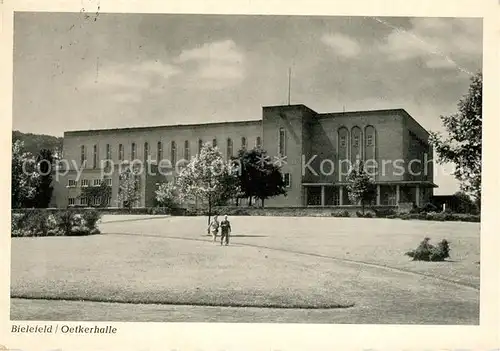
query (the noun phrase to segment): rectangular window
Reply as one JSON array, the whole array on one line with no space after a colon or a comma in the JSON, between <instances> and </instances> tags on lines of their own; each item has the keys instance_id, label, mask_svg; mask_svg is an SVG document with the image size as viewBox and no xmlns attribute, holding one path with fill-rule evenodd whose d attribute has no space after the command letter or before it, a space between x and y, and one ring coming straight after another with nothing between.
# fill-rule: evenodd
<instances>
[{"instance_id":1,"label":"rectangular window","mask_svg":"<svg viewBox=\"0 0 500 351\"><path fill-rule=\"evenodd\" d=\"M105 183L109 186L111 187L112 185L112 179L111 178L107 178L106 180L105 178Z\"/></svg>"},{"instance_id":2,"label":"rectangular window","mask_svg":"<svg viewBox=\"0 0 500 351\"><path fill-rule=\"evenodd\" d=\"M68 205L70 206L75 205L75 198L68 198Z\"/></svg>"},{"instance_id":3,"label":"rectangular window","mask_svg":"<svg viewBox=\"0 0 500 351\"><path fill-rule=\"evenodd\" d=\"M82 187L88 187L89 185L89 180L87 179L82 179L81 184Z\"/></svg>"},{"instance_id":4,"label":"rectangular window","mask_svg":"<svg viewBox=\"0 0 500 351\"><path fill-rule=\"evenodd\" d=\"M123 161L124 159L124 148L123 144L119 144L119 161Z\"/></svg>"},{"instance_id":5,"label":"rectangular window","mask_svg":"<svg viewBox=\"0 0 500 351\"><path fill-rule=\"evenodd\" d=\"M163 147L162 142L158 142L157 145L157 162L159 166L161 160L163 159Z\"/></svg>"},{"instance_id":6,"label":"rectangular window","mask_svg":"<svg viewBox=\"0 0 500 351\"><path fill-rule=\"evenodd\" d=\"M111 148L110 144L107 144L106 147L106 158L107 160L111 160L112 158L111 152Z\"/></svg>"},{"instance_id":7,"label":"rectangular window","mask_svg":"<svg viewBox=\"0 0 500 351\"><path fill-rule=\"evenodd\" d=\"M176 168L175 167L175 165L177 161L177 154L176 145L175 141L172 141L171 144L171 160L172 167Z\"/></svg>"},{"instance_id":8,"label":"rectangular window","mask_svg":"<svg viewBox=\"0 0 500 351\"><path fill-rule=\"evenodd\" d=\"M133 143L131 145L131 161L134 161L136 158L136 145L137 144Z\"/></svg>"},{"instance_id":9,"label":"rectangular window","mask_svg":"<svg viewBox=\"0 0 500 351\"><path fill-rule=\"evenodd\" d=\"M81 145L81 166L84 166L86 159L86 153L85 146L83 145Z\"/></svg>"},{"instance_id":10,"label":"rectangular window","mask_svg":"<svg viewBox=\"0 0 500 351\"><path fill-rule=\"evenodd\" d=\"M198 141L198 154L201 154L201 151L203 146L203 142L200 138Z\"/></svg>"},{"instance_id":11,"label":"rectangular window","mask_svg":"<svg viewBox=\"0 0 500 351\"><path fill-rule=\"evenodd\" d=\"M340 204L340 199L339 195L340 195L338 191L335 191L333 197L333 205L335 206L339 206Z\"/></svg>"},{"instance_id":12,"label":"rectangular window","mask_svg":"<svg viewBox=\"0 0 500 351\"><path fill-rule=\"evenodd\" d=\"M146 164L149 160L149 155L150 151L149 148L149 144L150 143L146 142L144 144L144 161Z\"/></svg>"},{"instance_id":13,"label":"rectangular window","mask_svg":"<svg viewBox=\"0 0 500 351\"><path fill-rule=\"evenodd\" d=\"M260 148L262 144L261 142L261 138L260 136L256 138L256 147L259 148Z\"/></svg>"},{"instance_id":14,"label":"rectangular window","mask_svg":"<svg viewBox=\"0 0 500 351\"><path fill-rule=\"evenodd\" d=\"M307 196L307 205L310 206L320 206L321 204L321 187L319 186L309 186L311 187L306 187Z\"/></svg>"},{"instance_id":15,"label":"rectangular window","mask_svg":"<svg viewBox=\"0 0 500 351\"><path fill-rule=\"evenodd\" d=\"M359 147L359 136L354 136L353 142L353 146L355 147Z\"/></svg>"},{"instance_id":16,"label":"rectangular window","mask_svg":"<svg viewBox=\"0 0 500 351\"><path fill-rule=\"evenodd\" d=\"M139 175L136 175L135 178L134 187L135 191L139 191L141 187L140 180L140 179Z\"/></svg>"},{"instance_id":17,"label":"rectangular window","mask_svg":"<svg viewBox=\"0 0 500 351\"><path fill-rule=\"evenodd\" d=\"M228 138L227 141L227 160L230 160L233 156L233 143L231 138Z\"/></svg>"},{"instance_id":18,"label":"rectangular window","mask_svg":"<svg viewBox=\"0 0 500 351\"><path fill-rule=\"evenodd\" d=\"M100 186L102 181L101 179L93 179L93 186Z\"/></svg>"},{"instance_id":19,"label":"rectangular window","mask_svg":"<svg viewBox=\"0 0 500 351\"><path fill-rule=\"evenodd\" d=\"M286 132L284 128L280 128L279 131L279 138L278 143L279 141L279 147L278 154L281 156L286 156Z\"/></svg>"},{"instance_id":20,"label":"rectangular window","mask_svg":"<svg viewBox=\"0 0 500 351\"><path fill-rule=\"evenodd\" d=\"M96 206L99 205L100 205L100 198L96 197L95 196L92 200L92 205Z\"/></svg>"},{"instance_id":21,"label":"rectangular window","mask_svg":"<svg viewBox=\"0 0 500 351\"><path fill-rule=\"evenodd\" d=\"M283 181L285 185L285 187L289 188L291 185L291 178L290 173L284 173L283 176Z\"/></svg>"},{"instance_id":22,"label":"rectangular window","mask_svg":"<svg viewBox=\"0 0 500 351\"><path fill-rule=\"evenodd\" d=\"M87 205L88 203L87 198L81 197L80 200L80 205Z\"/></svg>"},{"instance_id":23,"label":"rectangular window","mask_svg":"<svg viewBox=\"0 0 500 351\"><path fill-rule=\"evenodd\" d=\"M98 145L94 145L93 148L93 167L94 169L97 168L98 157L97 146Z\"/></svg>"},{"instance_id":24,"label":"rectangular window","mask_svg":"<svg viewBox=\"0 0 500 351\"><path fill-rule=\"evenodd\" d=\"M215 137L212 142L212 145L214 148L217 147L217 140Z\"/></svg>"},{"instance_id":25,"label":"rectangular window","mask_svg":"<svg viewBox=\"0 0 500 351\"><path fill-rule=\"evenodd\" d=\"M68 182L68 187L76 187L77 185L77 181L75 180L69 179Z\"/></svg>"},{"instance_id":26,"label":"rectangular window","mask_svg":"<svg viewBox=\"0 0 500 351\"><path fill-rule=\"evenodd\" d=\"M346 147L346 138L347 137L344 136L340 137L340 147Z\"/></svg>"},{"instance_id":27,"label":"rectangular window","mask_svg":"<svg viewBox=\"0 0 500 351\"><path fill-rule=\"evenodd\" d=\"M190 156L190 148L189 141L187 140L185 140L184 147L184 158L185 160L189 160Z\"/></svg>"},{"instance_id":28,"label":"rectangular window","mask_svg":"<svg viewBox=\"0 0 500 351\"><path fill-rule=\"evenodd\" d=\"M367 138L366 144L368 144L365 146L373 146L373 137L372 135L368 135Z\"/></svg>"},{"instance_id":29,"label":"rectangular window","mask_svg":"<svg viewBox=\"0 0 500 351\"><path fill-rule=\"evenodd\" d=\"M244 151L247 147L247 141L245 137L242 137L241 140L241 147Z\"/></svg>"}]
</instances>

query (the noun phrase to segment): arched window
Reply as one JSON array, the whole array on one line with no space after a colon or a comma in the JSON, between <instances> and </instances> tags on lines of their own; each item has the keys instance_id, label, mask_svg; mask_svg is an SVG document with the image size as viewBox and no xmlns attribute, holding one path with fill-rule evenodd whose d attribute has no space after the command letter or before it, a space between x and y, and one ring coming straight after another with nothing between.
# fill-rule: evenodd
<instances>
[{"instance_id":1,"label":"arched window","mask_svg":"<svg viewBox=\"0 0 500 351\"><path fill-rule=\"evenodd\" d=\"M374 155L369 155L370 152L374 151L376 142L376 132L374 127L370 125L365 127L365 152L366 158L370 158L368 157L370 156L374 157Z\"/></svg>"},{"instance_id":2,"label":"arched window","mask_svg":"<svg viewBox=\"0 0 500 351\"><path fill-rule=\"evenodd\" d=\"M190 156L190 148L189 141L187 140L185 140L184 145L184 158L185 160L189 160Z\"/></svg>"},{"instance_id":3,"label":"arched window","mask_svg":"<svg viewBox=\"0 0 500 351\"><path fill-rule=\"evenodd\" d=\"M157 160L158 166L163 158L163 145L161 141L160 141L158 142L157 143Z\"/></svg>"},{"instance_id":4,"label":"arched window","mask_svg":"<svg viewBox=\"0 0 500 351\"><path fill-rule=\"evenodd\" d=\"M348 154L349 148L349 130L345 127L340 127L338 130L338 148L339 170L339 181L344 181L349 170L349 152Z\"/></svg>"},{"instance_id":5,"label":"arched window","mask_svg":"<svg viewBox=\"0 0 500 351\"><path fill-rule=\"evenodd\" d=\"M175 167L175 165L177 161L177 156L176 143L177 142L173 141L171 143L171 159L172 167Z\"/></svg>"},{"instance_id":6,"label":"arched window","mask_svg":"<svg viewBox=\"0 0 500 351\"><path fill-rule=\"evenodd\" d=\"M357 162L362 160L362 153L363 149L362 144L362 131L360 127L356 126L354 126L351 130L351 153L350 151L351 157L351 161L354 165Z\"/></svg>"},{"instance_id":7,"label":"arched window","mask_svg":"<svg viewBox=\"0 0 500 351\"><path fill-rule=\"evenodd\" d=\"M227 141L227 160L230 160L233 156L233 143L231 138L228 138Z\"/></svg>"},{"instance_id":8,"label":"arched window","mask_svg":"<svg viewBox=\"0 0 500 351\"><path fill-rule=\"evenodd\" d=\"M149 148L149 144L150 143L146 142L144 144L144 161L146 164L149 160L150 152Z\"/></svg>"},{"instance_id":9,"label":"arched window","mask_svg":"<svg viewBox=\"0 0 500 351\"><path fill-rule=\"evenodd\" d=\"M217 140L215 137L212 142L212 146L215 147L217 147Z\"/></svg>"},{"instance_id":10,"label":"arched window","mask_svg":"<svg viewBox=\"0 0 500 351\"><path fill-rule=\"evenodd\" d=\"M364 144L364 158L366 163L365 165L368 171L372 172L372 174L376 174L377 165L376 156L376 131L374 127L369 125L365 127L364 138L365 139Z\"/></svg>"},{"instance_id":11,"label":"arched window","mask_svg":"<svg viewBox=\"0 0 500 351\"><path fill-rule=\"evenodd\" d=\"M136 145L137 144L133 143L131 145L131 161L135 160L136 158Z\"/></svg>"},{"instance_id":12,"label":"arched window","mask_svg":"<svg viewBox=\"0 0 500 351\"><path fill-rule=\"evenodd\" d=\"M256 146L257 148L261 148L262 144L261 142L261 138L259 135L256 139Z\"/></svg>"},{"instance_id":13,"label":"arched window","mask_svg":"<svg viewBox=\"0 0 500 351\"><path fill-rule=\"evenodd\" d=\"M242 137L241 140L241 147L244 151L247 147L247 141L246 137Z\"/></svg>"}]
</instances>

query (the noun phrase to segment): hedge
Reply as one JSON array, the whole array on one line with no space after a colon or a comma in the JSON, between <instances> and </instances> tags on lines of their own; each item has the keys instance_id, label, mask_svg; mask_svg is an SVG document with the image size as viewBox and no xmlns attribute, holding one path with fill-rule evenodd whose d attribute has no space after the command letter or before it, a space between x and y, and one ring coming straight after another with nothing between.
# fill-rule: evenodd
<instances>
[{"instance_id":1,"label":"hedge","mask_svg":"<svg viewBox=\"0 0 500 351\"><path fill-rule=\"evenodd\" d=\"M480 222L480 215L467 214L463 214L443 212L438 213L434 212L427 213L421 212L423 213L414 213L396 214L387 217L390 218L398 218L404 220L417 220L440 221L451 221L474 222Z\"/></svg>"},{"instance_id":2,"label":"hedge","mask_svg":"<svg viewBox=\"0 0 500 351\"><path fill-rule=\"evenodd\" d=\"M98 210L94 209L81 210L81 209L62 209L57 211L44 209L25 209L12 211L11 218L11 237L32 237L55 236L79 236L95 234L99 234L98 223L103 214Z\"/></svg>"},{"instance_id":3,"label":"hedge","mask_svg":"<svg viewBox=\"0 0 500 351\"><path fill-rule=\"evenodd\" d=\"M384 218L410 220L449 221L480 222L480 215L451 213L447 212L420 212L398 213L394 207L371 207L366 209L365 214L362 214L357 206L342 206L340 207L280 207L261 208L259 207L214 207L211 215L247 216L254 216L325 217L347 217L370 218ZM155 215L192 216L208 216L207 209L186 208L148 207L146 208L134 208L130 209L122 208L81 208L59 209L55 208L51 209L13 209L12 213L17 215L30 213L34 216L40 216L40 211L58 218L61 216L61 212L77 213L90 219L98 213L99 215L116 214ZM50 233L54 232L44 228L47 222L42 220L38 224L40 228L31 228L33 232ZM63 233L69 232L69 228L64 228ZM13 217L13 226L16 221Z\"/></svg>"}]
</instances>

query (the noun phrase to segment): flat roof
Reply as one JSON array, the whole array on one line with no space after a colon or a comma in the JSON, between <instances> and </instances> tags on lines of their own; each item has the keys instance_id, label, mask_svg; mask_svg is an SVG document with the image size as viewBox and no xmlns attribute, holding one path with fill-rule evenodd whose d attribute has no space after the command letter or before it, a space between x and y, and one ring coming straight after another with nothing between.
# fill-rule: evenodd
<instances>
[{"instance_id":1,"label":"flat roof","mask_svg":"<svg viewBox=\"0 0 500 351\"><path fill-rule=\"evenodd\" d=\"M263 119L256 119L254 120L233 121L219 122L196 123L188 124L179 124L135 127L115 128L95 129L81 130L65 131L63 136L71 136L86 135L94 133L128 132L168 128L178 128L201 127L214 127L228 125L248 125L261 123ZM279 109L281 110L294 109L298 107L312 112L320 119L338 116L354 116L366 114L374 114L395 113L393 112L401 113L415 121L426 133L428 131L420 125L407 111L402 108L351 111L339 112L333 112L319 113L302 104L294 104L292 105L285 105L263 106L262 109Z\"/></svg>"},{"instance_id":2,"label":"flat roof","mask_svg":"<svg viewBox=\"0 0 500 351\"><path fill-rule=\"evenodd\" d=\"M135 127L115 128L95 129L83 130L65 131L63 136L70 136L85 135L91 133L125 132L139 131L168 128L205 127L207 126L211 127L212 126L216 127L219 126L240 124L245 125L257 124L262 122L261 118L254 120L233 121L221 122L196 123L188 124L176 124L168 125L146 126Z\"/></svg>"}]
</instances>

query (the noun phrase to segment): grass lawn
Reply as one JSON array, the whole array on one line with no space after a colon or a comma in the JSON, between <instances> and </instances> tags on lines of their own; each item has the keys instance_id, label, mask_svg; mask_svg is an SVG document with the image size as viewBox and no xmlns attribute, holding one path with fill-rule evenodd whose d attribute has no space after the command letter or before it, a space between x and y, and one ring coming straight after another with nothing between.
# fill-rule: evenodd
<instances>
[{"instance_id":1,"label":"grass lawn","mask_svg":"<svg viewBox=\"0 0 500 351\"><path fill-rule=\"evenodd\" d=\"M263 321L296 320L357 323L369 322L374 318L382 318L388 323L411 323L478 324L479 314L479 229L478 223L430 222L367 219L320 218L232 217L233 235L230 247L215 246L205 235L206 217L159 217L152 220L119 220L141 218L122 216L105 216L101 225L102 235L82 237L16 238L12 240L12 261L11 292L13 297L167 304L179 306L137 305L129 308L150 311L138 314L144 320L204 321L216 315L239 321L256 321L251 318L264 318ZM136 320L131 318L120 319L116 304L85 303L93 313L85 317L76 302L42 301L34 302L33 308L26 308L26 301L13 299L12 318L25 319L47 316L54 303L66 319L74 320L76 316L97 320ZM451 240L452 261L440 263L412 262L402 253L416 246L425 235L436 241L445 238ZM298 310L275 310L279 307L297 307L308 309L307 314ZM258 308L233 309L223 306L245 306ZM460 283L453 283L419 274L426 274ZM116 313L102 315L104 309L113 309ZM186 313L165 313L166 308ZM398 270L383 268L378 265L392 267Z\"/></svg>"}]
</instances>

